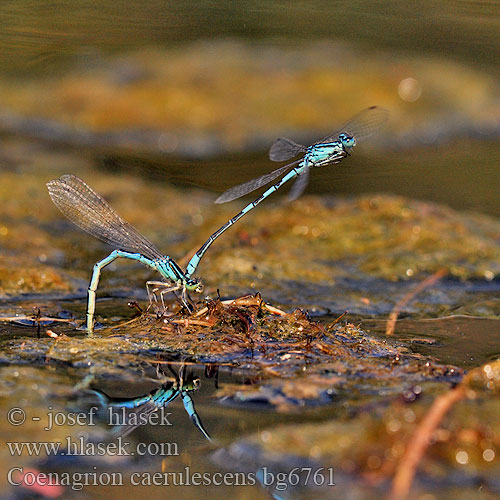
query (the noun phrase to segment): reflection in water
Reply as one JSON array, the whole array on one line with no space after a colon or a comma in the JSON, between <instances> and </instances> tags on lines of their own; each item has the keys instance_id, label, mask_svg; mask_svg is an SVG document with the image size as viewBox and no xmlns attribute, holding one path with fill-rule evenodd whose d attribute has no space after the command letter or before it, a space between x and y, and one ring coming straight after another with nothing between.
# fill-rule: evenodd
<instances>
[{"instance_id":1,"label":"reflection in water","mask_svg":"<svg viewBox=\"0 0 500 500\"><path fill-rule=\"evenodd\" d=\"M458 314L439 318L418 319L406 318L398 321L395 338L404 342L413 351L433 358L442 363L451 363L468 370L498 358L500 354L498 342L500 331L500 322L497 317L483 317L462 315L458 309ZM362 323L364 328L375 334L384 336L386 320L364 319ZM482 302L484 309L488 304L491 308L496 301L487 302Z\"/></svg>"},{"instance_id":2,"label":"reflection in water","mask_svg":"<svg viewBox=\"0 0 500 500\"><path fill-rule=\"evenodd\" d=\"M96 389L92 389L105 407L129 411L128 415L122 417L124 424L115 425L111 432L114 437L125 437L140 425L142 420L147 421L150 414L165 408L178 397L181 397L184 407L194 425L208 441L213 442L196 411L191 393L200 389L201 382L199 377L195 377L187 368L187 364L182 364L177 374L170 363L166 365L172 377L160 387L147 394L134 398L118 399L110 397L102 391ZM323 467L314 462L300 459L300 465L290 467L284 472L282 464L260 459L250 449L247 457L244 453L227 463L219 462L227 470L235 473L236 475L246 473L248 478L255 478L254 484L259 485L275 500L284 500L290 497L303 487L331 486ZM217 364L207 364L205 368L205 377L214 379L214 384L217 388L219 370ZM222 449L218 449L222 457L227 453ZM215 457L215 462L220 460ZM217 457L218 452L213 456Z\"/></svg>"},{"instance_id":3,"label":"reflection in water","mask_svg":"<svg viewBox=\"0 0 500 500\"><path fill-rule=\"evenodd\" d=\"M129 414L119 412L124 418L120 419L120 423L114 427L112 433L123 437L126 436L139 426L148 422L148 416L153 413L163 409L180 396L185 409L194 425L203 435L207 440L212 441L211 437L205 429L195 408L193 399L189 393L199 390L201 380L185 370L187 366L183 364L180 369L177 375L170 365L166 365L174 377L159 388L154 390L148 394L134 398L122 399L115 399L111 398L103 392L95 389L93 391L99 398L103 404L109 408L119 408L124 410L129 409Z\"/></svg>"}]
</instances>

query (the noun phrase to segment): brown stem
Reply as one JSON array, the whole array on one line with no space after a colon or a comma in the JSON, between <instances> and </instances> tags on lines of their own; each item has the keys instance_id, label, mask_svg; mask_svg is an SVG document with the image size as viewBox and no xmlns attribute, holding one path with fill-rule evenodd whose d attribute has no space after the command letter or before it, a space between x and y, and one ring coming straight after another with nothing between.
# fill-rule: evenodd
<instances>
[{"instance_id":1,"label":"brown stem","mask_svg":"<svg viewBox=\"0 0 500 500\"><path fill-rule=\"evenodd\" d=\"M414 297L425 289L431 286L448 273L443 267L436 272L419 283L413 290L409 292L396 304L394 308L390 314L388 322L386 328L386 335L392 335L395 330L395 326L400 312L402 308L414 298Z\"/></svg>"},{"instance_id":2,"label":"brown stem","mask_svg":"<svg viewBox=\"0 0 500 500\"><path fill-rule=\"evenodd\" d=\"M404 500L408 496L417 468L427 449L434 433L447 413L455 403L464 398L466 394L465 386L461 385L439 396L438 396L410 439L405 452L396 470L396 471L389 500Z\"/></svg>"}]
</instances>

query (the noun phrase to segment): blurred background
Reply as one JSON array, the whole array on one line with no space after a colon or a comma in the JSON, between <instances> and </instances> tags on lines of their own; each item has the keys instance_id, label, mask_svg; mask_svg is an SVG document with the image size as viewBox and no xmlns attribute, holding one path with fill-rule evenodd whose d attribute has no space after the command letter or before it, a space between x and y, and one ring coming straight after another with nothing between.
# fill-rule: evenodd
<instances>
[{"instance_id":1,"label":"blurred background","mask_svg":"<svg viewBox=\"0 0 500 500\"><path fill-rule=\"evenodd\" d=\"M195 1L171 2L152 0L147 2L68 0L53 1L7 0L0 3L0 121L2 169L28 169L25 139L40 147L58 148L67 172L79 173L73 154L75 150L95 162L98 168L219 192L273 168L266 153L274 138L285 134L297 141L315 141L367 106L380 105L392 111L387 129L355 150L355 156L337 167L315 171L307 193L331 193L390 192L498 215L500 114L499 61L500 6L494 2L384 2L304 0L293 2L276 1L228 2Z\"/></svg>"},{"instance_id":2,"label":"blurred background","mask_svg":"<svg viewBox=\"0 0 500 500\"><path fill-rule=\"evenodd\" d=\"M389 484L411 426L419 420L435 391L447 390L462 372L498 359L500 323L500 172L500 3L481 1L249 1L1 0L0 5L0 319L0 410L20 405L42 414L49 404L67 410L84 406L75 393L94 376L133 393L134 384L155 373L145 362L182 355L230 366L228 377L220 382L202 365L203 389L196 396L197 408L209 432L234 452L218 463L179 403L175 431L182 445L182 455L169 462L140 462L146 470L182 470L187 463L202 471L234 466L239 453L266 464L265 442L280 466L295 452L335 465L338 498L383 498L379 489ZM318 320L362 325L360 351L347 330L334 341L355 346L351 356L330 348L296 372L289 352L277 361L278 371L248 368L241 380L233 380L233 366L252 367L245 336L241 357L204 355L193 342L205 335L182 335L186 348L157 321L129 324L136 311L126 306L133 299L148 307L144 282L159 276L129 260L108 266L98 287L97 320L107 326L91 343L77 327L84 320L89 271L110 249L66 220L50 200L44 183L67 172L83 178L122 215L183 267L208 236L242 208L243 202L214 206L215 197L228 188L278 167L268 159L269 146L282 135L307 144L326 136L359 111L374 104L391 110L388 125L336 166L314 169L304 198L285 205L286 186L216 242L199 267L207 295L228 299L259 291L265 300L289 312L301 307ZM455 417L427 465L418 500L476 498L485 483L492 492L486 499L498 498L498 397L487 408L482 396ZM191 488L182 498L271 498L259 485L244 490ZM14 427L0 424L0 445L5 441L50 439L40 425ZM134 471L139 462L93 462L91 457L77 469L113 466ZM393 343L386 335L386 318L401 309ZM416 353L419 364L404 372L398 353ZM0 446L0 471L18 464L4 447ZM150 427L141 437L160 441L172 438ZM95 488L94 498L117 497L115 489ZM166 498L164 488L147 488L148 498ZM237 444L254 432L259 448ZM485 384L498 394L491 366ZM292 437L279 438L283 423L291 424ZM452 368L427 369L433 362L454 364ZM137 489L128 488L121 498L137 498ZM393 402L401 412L379 413ZM313 489L299 498L319 498ZM8 486L0 475L0 497ZM34 498L22 492L8 499Z\"/></svg>"}]
</instances>

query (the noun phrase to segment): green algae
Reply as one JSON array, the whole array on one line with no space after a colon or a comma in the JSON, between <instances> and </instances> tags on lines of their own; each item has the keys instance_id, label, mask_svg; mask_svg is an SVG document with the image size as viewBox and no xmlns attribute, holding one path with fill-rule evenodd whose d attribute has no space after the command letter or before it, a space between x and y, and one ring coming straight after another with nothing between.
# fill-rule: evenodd
<instances>
[{"instance_id":1,"label":"green algae","mask_svg":"<svg viewBox=\"0 0 500 500\"><path fill-rule=\"evenodd\" d=\"M449 274L462 279L479 278L491 280L500 270L500 250L497 244L500 226L495 219L471 214L461 214L442 206L395 197L377 195L348 200L337 200L332 207L328 200L306 197L289 206L266 210L256 214L247 223L250 227L263 228L256 235L259 244L238 250L235 263L231 266L232 256L226 251L218 271L222 274L225 270L243 274L249 271L244 267L238 268L239 262L245 262L244 256L267 250L266 260L253 259L260 262L259 271L264 275L272 274L275 279L291 279L318 282L346 275L347 270L335 268L339 261L354 267L364 274L389 280L402 280L420 274L433 273L444 267L449 270ZM294 265L301 257L308 264L300 267Z\"/></svg>"},{"instance_id":2,"label":"green algae","mask_svg":"<svg viewBox=\"0 0 500 500\"><path fill-rule=\"evenodd\" d=\"M219 288L223 294L239 295L253 289L261 289L274 303L324 310L366 310L369 314L389 312L404 290L413 287L412 283L443 268L447 270L447 279L456 278L462 281L477 280L494 285L494 278L499 274L500 250L497 243L500 227L499 221L487 216L457 212L439 205L413 201L400 197L377 195L346 199L306 197L290 205L268 204L265 210L257 210L213 245L198 269L210 296ZM21 184L16 172L7 170L0 174L0 197L6 201L0 206L0 252L1 258L0 295L13 297L27 293L39 294L51 292L84 294L91 267L110 249L62 218L50 201L44 183L63 172L53 170L43 176L26 167ZM213 207L209 196L199 191L178 189L126 175L114 175L103 172L93 181L92 162L85 163L80 159L75 161L78 173L111 203L115 209L182 266L210 234L235 213L236 206ZM154 279L154 273L132 263L122 261L104 270L98 294L119 289L140 288L147 279ZM464 290L451 291L441 287L442 313L471 299L464 297ZM45 152L40 158L36 150L31 158L34 169L42 168L53 159L57 163L61 162L60 152ZM435 297L430 304L424 300L411 304L414 311L436 312ZM129 298L144 297L144 290L130 292ZM389 283L401 284L402 288L390 288ZM67 153L71 165L72 155Z\"/></svg>"}]
</instances>

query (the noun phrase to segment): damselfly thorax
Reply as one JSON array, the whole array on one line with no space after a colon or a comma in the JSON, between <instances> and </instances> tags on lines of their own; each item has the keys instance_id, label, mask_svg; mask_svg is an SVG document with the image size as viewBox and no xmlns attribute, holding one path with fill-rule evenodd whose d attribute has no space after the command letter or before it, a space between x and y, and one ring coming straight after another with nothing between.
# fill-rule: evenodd
<instances>
[{"instance_id":1,"label":"damselfly thorax","mask_svg":"<svg viewBox=\"0 0 500 500\"><path fill-rule=\"evenodd\" d=\"M341 141L335 141L330 143L318 144L308 147L304 158L299 165L299 167L309 167L307 168L326 166L333 163L337 163L343 158L348 155Z\"/></svg>"}]
</instances>

